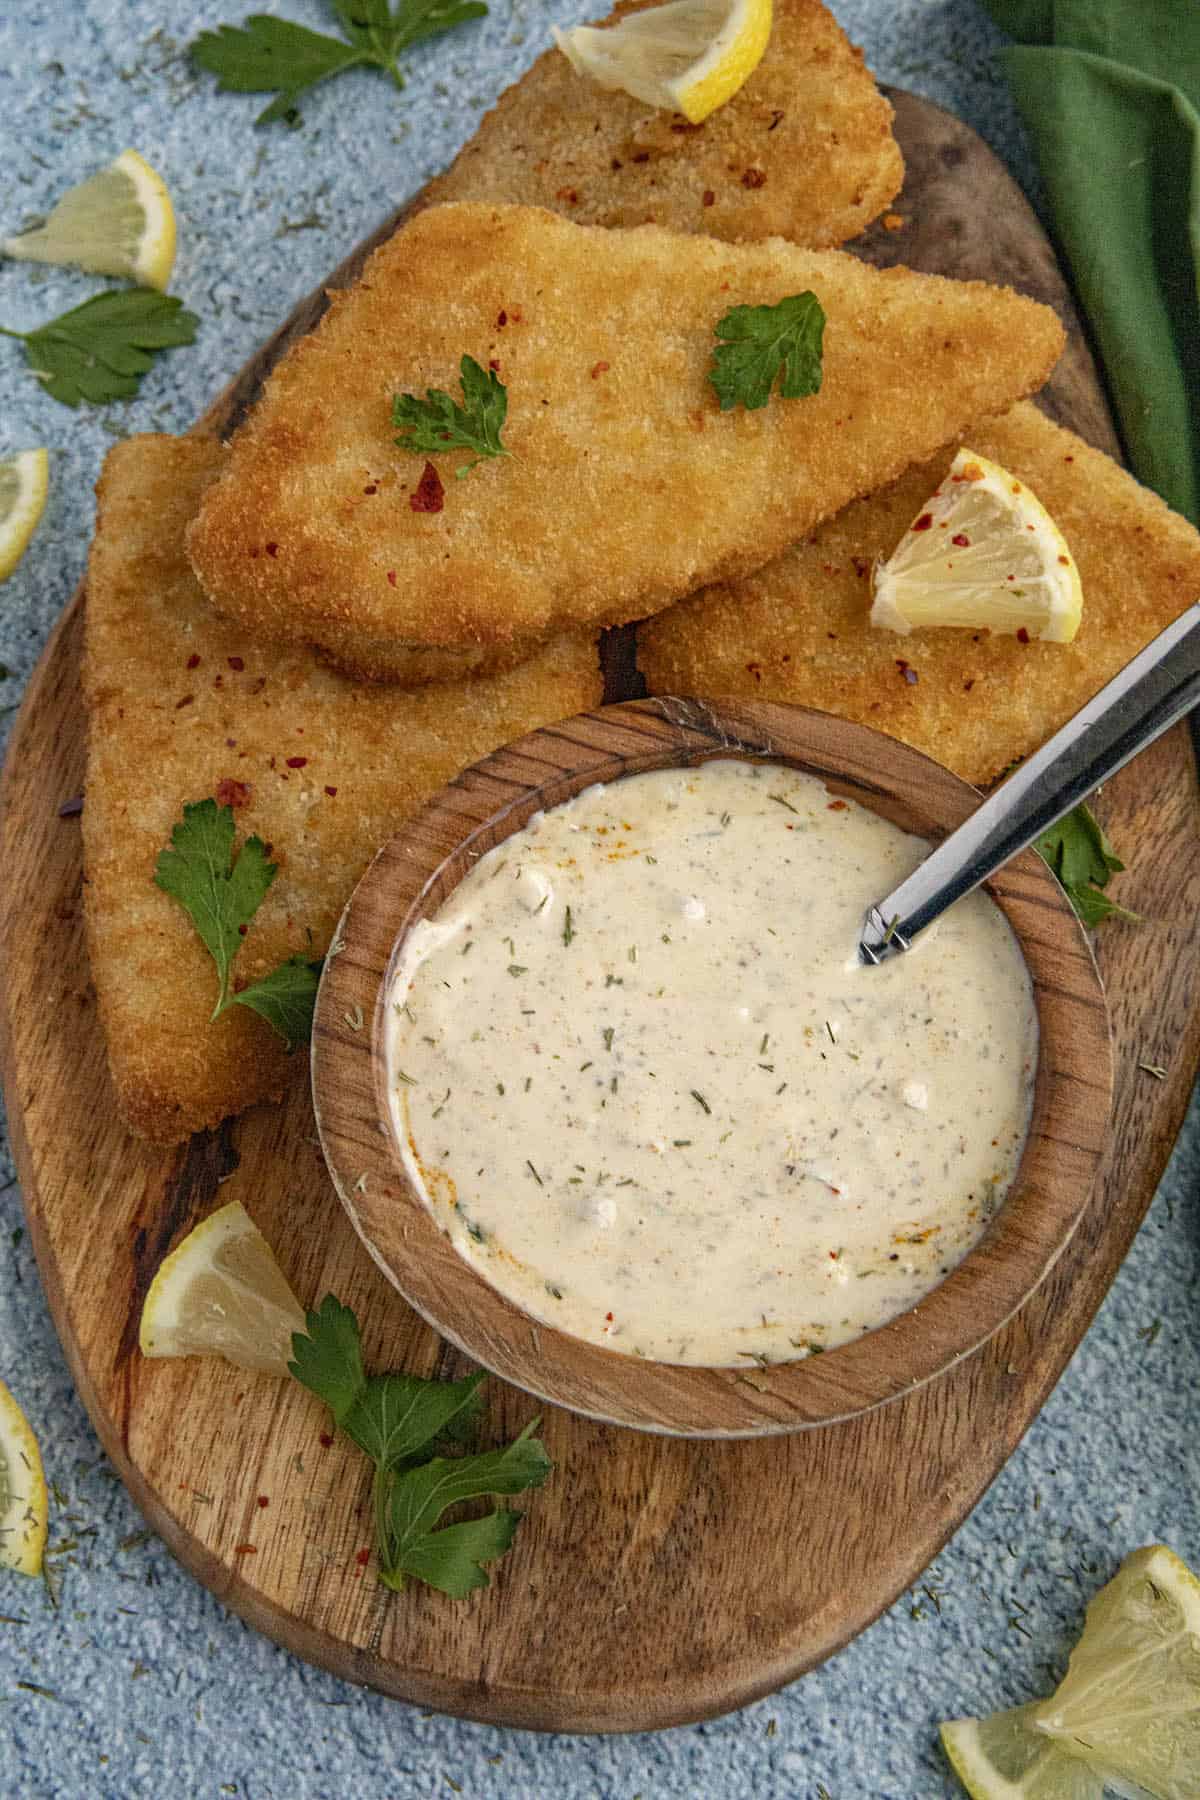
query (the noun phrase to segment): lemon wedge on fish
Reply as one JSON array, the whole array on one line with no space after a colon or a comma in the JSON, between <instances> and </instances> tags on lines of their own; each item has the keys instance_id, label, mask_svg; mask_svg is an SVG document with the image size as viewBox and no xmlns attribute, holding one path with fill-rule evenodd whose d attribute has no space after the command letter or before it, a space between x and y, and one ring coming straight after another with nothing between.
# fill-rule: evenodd
<instances>
[{"instance_id":1,"label":"lemon wedge on fish","mask_svg":"<svg viewBox=\"0 0 1200 1800\"><path fill-rule=\"evenodd\" d=\"M39 1448L26 1418L7 1386L0 1381L0 1566L35 1576L41 1572L48 1527L48 1497Z\"/></svg>"},{"instance_id":2,"label":"lemon wedge on fish","mask_svg":"<svg viewBox=\"0 0 1200 1800\"><path fill-rule=\"evenodd\" d=\"M603 88L622 91L654 107L680 112L692 124L700 123L738 92L763 58L771 33L773 0L670 0L665 4L631 13L609 28L581 26L564 32L554 27L555 42L578 73L589 77Z\"/></svg>"},{"instance_id":3,"label":"lemon wedge on fish","mask_svg":"<svg viewBox=\"0 0 1200 1800\"><path fill-rule=\"evenodd\" d=\"M1119 1793L1139 1792L1156 1800L1194 1800L1200 1785L1200 1581L1173 1551L1160 1545L1135 1551L1089 1605L1083 1634L1071 1656L1066 1676L1052 1698L978 1720L957 1720L941 1726L942 1741L956 1772L973 1800L1100 1800L1107 1786Z\"/></svg>"},{"instance_id":4,"label":"lemon wedge on fish","mask_svg":"<svg viewBox=\"0 0 1200 1800\"><path fill-rule=\"evenodd\" d=\"M146 1296L140 1324L140 1348L147 1357L178 1357L207 1353L220 1355L240 1367L282 1378L292 1357L292 1335L306 1330L305 1315L286 1280L267 1241L238 1201L223 1207L196 1226L161 1265Z\"/></svg>"},{"instance_id":5,"label":"lemon wedge on fish","mask_svg":"<svg viewBox=\"0 0 1200 1800\"><path fill-rule=\"evenodd\" d=\"M12 258L78 267L92 273L126 277L142 285L165 292L173 269L176 245L176 221L168 190L160 175L132 148L103 169L64 193L42 225L0 242L0 251Z\"/></svg>"},{"instance_id":6,"label":"lemon wedge on fish","mask_svg":"<svg viewBox=\"0 0 1200 1800\"><path fill-rule=\"evenodd\" d=\"M964 447L956 456L945 480L924 506L890 557L874 568L871 625L905 634L920 627L953 626L1062 643L1073 641L1082 617L1082 592L1077 565L1058 526L1028 485L992 461Z\"/></svg>"},{"instance_id":7,"label":"lemon wedge on fish","mask_svg":"<svg viewBox=\"0 0 1200 1800\"><path fill-rule=\"evenodd\" d=\"M48 489L48 454L44 447L20 453L0 462L0 582L6 580L15 570L43 513Z\"/></svg>"}]
</instances>

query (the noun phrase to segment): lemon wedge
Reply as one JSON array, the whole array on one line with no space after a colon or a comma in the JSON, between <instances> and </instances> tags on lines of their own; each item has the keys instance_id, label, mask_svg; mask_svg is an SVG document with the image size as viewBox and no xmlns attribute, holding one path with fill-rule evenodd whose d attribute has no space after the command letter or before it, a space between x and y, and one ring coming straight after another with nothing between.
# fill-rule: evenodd
<instances>
[{"instance_id":1,"label":"lemon wedge","mask_svg":"<svg viewBox=\"0 0 1200 1800\"><path fill-rule=\"evenodd\" d=\"M963 447L956 456L946 478L915 519L893 554L874 568L871 625L902 633L928 626L964 627L1067 644L1076 636L1082 615L1082 593L1077 567L1057 524L1025 483L985 457Z\"/></svg>"},{"instance_id":2,"label":"lemon wedge","mask_svg":"<svg viewBox=\"0 0 1200 1800\"><path fill-rule=\"evenodd\" d=\"M24 1414L6 1385L0 1381L0 1565L34 1576L41 1572L48 1527L48 1499L39 1447Z\"/></svg>"},{"instance_id":3,"label":"lemon wedge","mask_svg":"<svg viewBox=\"0 0 1200 1800\"><path fill-rule=\"evenodd\" d=\"M42 515L47 497L49 461L45 448L37 448L0 461L0 582L6 580L15 570Z\"/></svg>"},{"instance_id":4,"label":"lemon wedge","mask_svg":"<svg viewBox=\"0 0 1200 1800\"><path fill-rule=\"evenodd\" d=\"M175 216L167 187L155 170L135 150L126 150L105 168L69 190L58 201L43 225L0 242L0 251L12 258L75 266L93 273L127 277L143 285L165 292L174 266L176 242Z\"/></svg>"},{"instance_id":5,"label":"lemon wedge","mask_svg":"<svg viewBox=\"0 0 1200 1800\"><path fill-rule=\"evenodd\" d=\"M304 1313L287 1283L267 1241L238 1201L223 1207L196 1226L161 1265L146 1296L140 1324L140 1348L147 1357L178 1357L196 1354L218 1354L242 1368L282 1377L292 1356L292 1335L306 1329Z\"/></svg>"},{"instance_id":6,"label":"lemon wedge","mask_svg":"<svg viewBox=\"0 0 1200 1800\"><path fill-rule=\"evenodd\" d=\"M1120 1792L1138 1791L1159 1800L1195 1800L1200 1762L1200 1581L1171 1549L1151 1545L1132 1554L1088 1606L1084 1630L1062 1683L1050 1699L977 1720L957 1720L941 1726L942 1741L954 1768L973 1800L1101 1800L1106 1782Z\"/></svg>"},{"instance_id":7,"label":"lemon wedge","mask_svg":"<svg viewBox=\"0 0 1200 1800\"><path fill-rule=\"evenodd\" d=\"M671 0L666 4L631 13L609 28L579 27L564 32L554 27L554 39L577 73L590 77L605 89L620 90L652 106L682 113L693 125L701 122L742 88L766 52L772 24L772 0Z\"/></svg>"}]
</instances>

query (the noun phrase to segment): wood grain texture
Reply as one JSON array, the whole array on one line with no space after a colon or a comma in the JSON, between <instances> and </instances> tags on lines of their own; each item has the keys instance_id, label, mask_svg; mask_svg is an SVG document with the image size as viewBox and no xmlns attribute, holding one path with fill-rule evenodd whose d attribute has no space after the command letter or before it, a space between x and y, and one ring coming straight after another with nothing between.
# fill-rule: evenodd
<instances>
[{"instance_id":1,"label":"wood grain texture","mask_svg":"<svg viewBox=\"0 0 1200 1800\"><path fill-rule=\"evenodd\" d=\"M765 1367L699 1368L637 1360L533 1321L458 1254L402 1166L386 1063L390 973L408 931L437 913L478 860L544 811L594 785L657 769L695 766L715 756L784 763L919 836L939 841L972 814L978 793L926 757L869 729L810 710L759 703L704 703L678 698L612 706L527 735L462 773L383 846L340 920L318 1003L312 1050L313 1095L321 1143L342 1203L374 1260L430 1324L478 1362L527 1391L602 1421L685 1436L754 1437L845 1420L916 1388L976 1349L1025 1302L1065 1247L1088 1198L1107 1130L1112 1060L1104 996L1087 939L1045 863L1029 851L987 884L1020 940L1032 980L1040 1030L1032 1123L1010 1194L976 1250L924 1301L879 1330L823 1356Z\"/></svg>"},{"instance_id":2,"label":"wood grain texture","mask_svg":"<svg viewBox=\"0 0 1200 1800\"><path fill-rule=\"evenodd\" d=\"M32 1240L69 1364L107 1452L149 1520L187 1567L255 1627L341 1675L423 1704L491 1721L556 1729L645 1729L710 1715L760 1696L836 1651L916 1578L987 1486L1057 1380L1136 1232L1181 1121L1200 1054L1200 799L1187 735L1177 728L1109 784L1100 811L1131 864L1120 896L1146 916L1139 926L1108 925L1096 942L1112 1013L1116 1058L1113 1121L1093 1195L1072 1243L1035 1296L982 1350L908 1398L838 1426L755 1442L687 1442L632 1433L547 1408L543 1430L557 1468L488 1589L457 1605L419 1589L391 1599L354 1560L368 1540L366 1468L341 1441L323 1446L324 1412L303 1390L250 1378L215 1360L149 1365L132 1350L142 1296L163 1252L220 1200L242 1199L275 1246L296 1289L306 1300L332 1288L361 1314L369 1366L404 1365L422 1374L462 1373L465 1362L403 1305L358 1245L323 1171L306 1092L167 1153L130 1141L115 1124L82 935L79 827L56 810L83 786L83 725L78 682L81 617L74 606L51 639L15 729L3 787L0 1054ZM939 109L897 94L897 123L911 177L895 210L910 222L894 233L872 232L867 253L940 271L1030 281L1070 319L1069 304L1028 206L981 143ZM1114 440L1079 336L1048 394L1055 415L1108 449ZM492 1380L486 1430L495 1439L520 1428L535 1409L524 1394ZM229 422L262 380L264 354L207 415L210 428ZM631 692L627 640L608 647L609 698Z\"/></svg>"}]
</instances>

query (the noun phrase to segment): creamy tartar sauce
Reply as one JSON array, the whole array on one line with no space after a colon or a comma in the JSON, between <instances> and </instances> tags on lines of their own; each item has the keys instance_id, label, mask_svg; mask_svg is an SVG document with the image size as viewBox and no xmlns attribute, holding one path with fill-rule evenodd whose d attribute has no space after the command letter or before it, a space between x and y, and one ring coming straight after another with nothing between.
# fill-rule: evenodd
<instances>
[{"instance_id":1,"label":"creamy tartar sauce","mask_svg":"<svg viewBox=\"0 0 1200 1800\"><path fill-rule=\"evenodd\" d=\"M787 766L724 759L600 785L541 815L478 862L438 914L409 933L391 981L387 1052L393 1116L408 1174L463 1258L529 1315L596 1344L654 1360L716 1366L791 1360L844 1343L915 1305L979 1239L1010 1186L1029 1123L1038 1033L1030 980L1015 937L997 906L980 892L959 903L906 955L869 970L855 960L862 913L919 863L929 846Z\"/></svg>"}]
</instances>

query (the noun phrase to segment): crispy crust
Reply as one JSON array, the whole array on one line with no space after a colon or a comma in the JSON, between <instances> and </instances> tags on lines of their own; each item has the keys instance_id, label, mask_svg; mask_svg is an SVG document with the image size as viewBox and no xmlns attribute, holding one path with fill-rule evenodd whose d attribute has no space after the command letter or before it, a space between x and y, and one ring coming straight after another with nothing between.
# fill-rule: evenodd
<instances>
[{"instance_id":1,"label":"crispy crust","mask_svg":"<svg viewBox=\"0 0 1200 1800\"><path fill-rule=\"evenodd\" d=\"M957 435L970 421L1038 388L1062 349L1063 332L1053 312L1009 290L868 266L838 252L808 252L780 240L738 247L649 227L619 233L573 225L540 209L454 205L425 211L376 252L355 288L334 296L324 320L281 359L187 535L192 564L214 604L263 637L332 647L338 637L460 650L544 636L572 625L616 624L655 612L704 583L747 574L858 495L873 490ZM735 303L770 303L811 287L827 312L823 388L813 398L721 413L708 379L715 322ZM456 387L462 353L497 362L508 392L507 455L454 479L465 453L437 458L446 493L442 512L412 510L422 459L396 451L389 410L393 393Z\"/></svg>"},{"instance_id":2,"label":"crispy crust","mask_svg":"<svg viewBox=\"0 0 1200 1800\"><path fill-rule=\"evenodd\" d=\"M322 629L324 643L311 646L321 662L352 680L411 688L507 672L536 654L544 641L540 638L512 640L494 645L475 645L463 650L414 645L395 645L325 624Z\"/></svg>"},{"instance_id":3,"label":"crispy crust","mask_svg":"<svg viewBox=\"0 0 1200 1800\"><path fill-rule=\"evenodd\" d=\"M153 884L154 863L186 801L224 792L234 798L239 840L255 831L270 844L280 872L247 935L237 974L249 981L295 952L321 955L353 885L380 843L459 769L524 731L599 703L602 687L592 633L559 638L512 673L412 693L357 687L319 666L308 651L267 647L211 613L182 552L184 528L223 456L208 438L134 437L111 450L98 486L100 509L88 576L85 675L89 744L83 827L87 926L93 974L121 1116L136 1133L167 1143L280 1093L306 1058L288 1058L278 1037L254 1014L238 1007L211 1024L215 971L185 913Z\"/></svg>"},{"instance_id":4,"label":"crispy crust","mask_svg":"<svg viewBox=\"0 0 1200 1800\"><path fill-rule=\"evenodd\" d=\"M1026 481L1059 524L1078 564L1084 595L1083 623L1072 645L1046 644L952 629L922 630L903 636L868 626L871 565L892 550L948 470L950 451L911 472L891 488L852 505L806 540L746 581L713 587L639 628L638 659L652 692L762 698L812 706L871 725L924 751L969 780L983 785L1039 746L1164 627L1200 596L1200 534L1111 460L1025 403L970 430L969 445Z\"/></svg>"},{"instance_id":5,"label":"crispy crust","mask_svg":"<svg viewBox=\"0 0 1200 1800\"><path fill-rule=\"evenodd\" d=\"M550 49L505 93L449 169L427 189L426 204L465 200L525 203L559 211L576 222L609 227L651 223L734 241L753 241L777 235L812 248L831 248L856 235L884 210L902 186L904 166L892 132L893 110L876 87L863 59L819 0L777 0L768 53L741 90L699 127L577 76L557 48ZM612 20L656 2L617 6Z\"/></svg>"}]
</instances>

